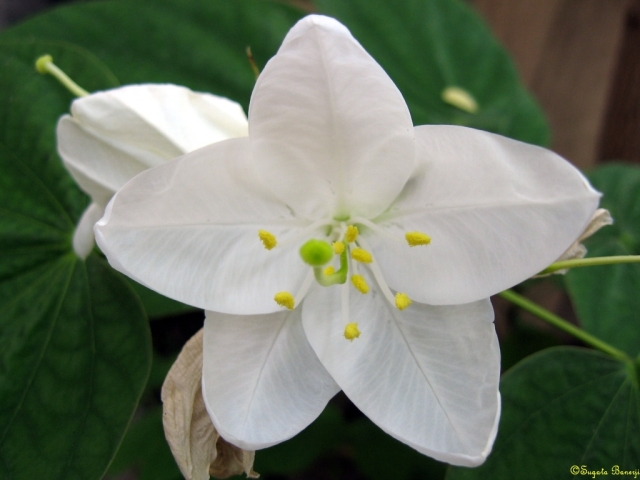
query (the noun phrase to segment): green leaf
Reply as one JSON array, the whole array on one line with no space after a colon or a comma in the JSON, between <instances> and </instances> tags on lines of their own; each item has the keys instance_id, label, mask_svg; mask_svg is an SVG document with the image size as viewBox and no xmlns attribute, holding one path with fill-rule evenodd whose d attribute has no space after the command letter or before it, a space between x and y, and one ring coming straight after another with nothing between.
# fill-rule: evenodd
<instances>
[{"instance_id":1,"label":"green leaf","mask_svg":"<svg viewBox=\"0 0 640 480\"><path fill-rule=\"evenodd\" d=\"M617 465L624 470L637 469L640 456L640 397L637 374L621 363L597 352L572 347L560 347L547 350L526 359L504 375L500 386L503 408L497 439L492 452L485 464L473 469L456 467L449 470L447 480L501 479L526 480L574 478L569 469L575 465L596 471L603 468L611 474L612 466Z\"/></svg>"},{"instance_id":2,"label":"green leaf","mask_svg":"<svg viewBox=\"0 0 640 480\"><path fill-rule=\"evenodd\" d=\"M621 264L571 269L564 278L570 295L584 329L601 339L633 356L640 354L640 323L637 316L640 311L640 264ZM640 255L640 167L621 164L611 164L595 170L588 176L595 188L604 194L600 206L609 209L614 219L614 225L605 227L584 243L588 249L588 257L594 257L616 255Z\"/></svg>"},{"instance_id":3,"label":"green leaf","mask_svg":"<svg viewBox=\"0 0 640 480\"><path fill-rule=\"evenodd\" d=\"M186 86L194 90L208 92L232 98L247 108L255 79L246 55L246 47L250 46L258 65L263 66L269 58L275 54L288 30L302 15L301 11L280 3L257 0L216 1L184 0L140 0L136 1L111 1L80 3L56 9L3 32L0 38L19 38L34 37L69 41L90 50L115 72L123 83L172 83Z\"/></svg>"},{"instance_id":4,"label":"green leaf","mask_svg":"<svg viewBox=\"0 0 640 480\"><path fill-rule=\"evenodd\" d=\"M459 124L490 131L531 143L546 145L549 140L549 132L544 115L520 82L514 66L507 53L494 38L480 17L464 2L457 0L405 0L401 2L391 2L387 0L316 0L320 11L343 21L370 54L378 61L398 86L408 104L415 124ZM442 101L441 95L444 89L451 86L461 87L474 97L480 107L477 114L467 113Z\"/></svg>"},{"instance_id":5,"label":"green leaf","mask_svg":"<svg viewBox=\"0 0 640 480\"><path fill-rule=\"evenodd\" d=\"M54 81L35 72L32 62L43 53L52 54L58 63L84 85L90 88L105 88L116 83L114 77L91 55L79 48L59 43L31 41L20 43L0 42L0 191L0 303L3 313L0 322L0 477L8 479L34 478L91 480L101 478L116 451L144 388L150 365L150 337L146 318L139 302L127 284L94 253L83 263L72 252L71 241L76 222L89 200L77 188L56 155L54 129L58 116L68 110L70 95Z\"/></svg>"}]
</instances>

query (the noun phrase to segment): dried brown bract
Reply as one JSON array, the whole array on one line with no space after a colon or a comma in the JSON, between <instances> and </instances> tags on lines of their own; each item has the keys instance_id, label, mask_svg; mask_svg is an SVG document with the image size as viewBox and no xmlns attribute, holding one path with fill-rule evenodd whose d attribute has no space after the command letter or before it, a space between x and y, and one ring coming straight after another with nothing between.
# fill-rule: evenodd
<instances>
[{"instance_id":1,"label":"dried brown bract","mask_svg":"<svg viewBox=\"0 0 640 480\"><path fill-rule=\"evenodd\" d=\"M226 478L245 472L248 478L259 478L258 474L253 471L255 452L244 450L227 442L218 434L207 413L202 394L203 331L199 330L186 344L168 374L162 388L163 414L163 423L166 437L176 461L182 473L187 480L208 480L210 475L219 478Z\"/></svg>"}]
</instances>

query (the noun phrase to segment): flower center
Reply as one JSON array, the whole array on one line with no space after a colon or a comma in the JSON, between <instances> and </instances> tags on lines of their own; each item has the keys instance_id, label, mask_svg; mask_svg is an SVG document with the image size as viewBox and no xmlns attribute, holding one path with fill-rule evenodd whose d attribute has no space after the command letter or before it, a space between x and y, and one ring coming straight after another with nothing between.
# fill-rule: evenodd
<instances>
[{"instance_id":1,"label":"flower center","mask_svg":"<svg viewBox=\"0 0 640 480\"><path fill-rule=\"evenodd\" d=\"M301 302L315 278L316 282L323 287L339 285L342 290L342 315L345 326L344 337L351 341L359 337L361 333L356 323L349 321L349 292L350 286L347 280L350 274L350 284L361 294L369 294L370 288L365 278L360 272L361 267L369 270L384 297L398 310L404 310L413 302L407 294L399 292L394 295L389 288L366 240L360 234L358 225L344 223L351 218L345 216L322 222L315 222L304 230L303 236L326 226L326 239L309 239L300 246L300 258L311 267L312 275L308 275L296 295L285 291L276 293L274 299L280 306L292 310ZM273 234L265 230L259 230L258 235L267 251L303 240L301 236L279 243ZM406 244L410 247L428 245L431 241L430 237L422 232L412 231L405 234ZM389 236L371 221L358 218L354 220L362 227L370 227L374 233L378 231Z\"/></svg>"}]
</instances>

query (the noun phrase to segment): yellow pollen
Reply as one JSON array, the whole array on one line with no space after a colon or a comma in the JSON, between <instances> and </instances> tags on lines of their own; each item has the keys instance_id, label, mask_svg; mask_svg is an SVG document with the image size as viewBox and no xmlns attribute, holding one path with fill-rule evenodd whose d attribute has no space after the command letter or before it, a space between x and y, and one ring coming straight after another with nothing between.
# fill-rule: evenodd
<instances>
[{"instance_id":1,"label":"yellow pollen","mask_svg":"<svg viewBox=\"0 0 640 480\"><path fill-rule=\"evenodd\" d=\"M274 300L281 306L291 310L295 307L295 301L293 296L290 292L284 291L283 292L279 292L275 295Z\"/></svg>"},{"instance_id":2,"label":"yellow pollen","mask_svg":"<svg viewBox=\"0 0 640 480\"><path fill-rule=\"evenodd\" d=\"M369 287L366 281L362 275L352 275L351 280L356 289L362 293L363 294L365 294L369 292Z\"/></svg>"},{"instance_id":3,"label":"yellow pollen","mask_svg":"<svg viewBox=\"0 0 640 480\"><path fill-rule=\"evenodd\" d=\"M327 276L332 274L335 273L335 269L333 266L329 266L325 268L323 272L325 276L326 274Z\"/></svg>"},{"instance_id":4,"label":"yellow pollen","mask_svg":"<svg viewBox=\"0 0 640 480\"><path fill-rule=\"evenodd\" d=\"M258 235L264 246L267 250L271 250L272 249L277 245L277 241L275 236L271 233L265 230L259 230Z\"/></svg>"},{"instance_id":5,"label":"yellow pollen","mask_svg":"<svg viewBox=\"0 0 640 480\"><path fill-rule=\"evenodd\" d=\"M359 331L357 323L350 323L346 325L344 332L344 336L347 340L352 341L360 336L361 332Z\"/></svg>"},{"instance_id":6,"label":"yellow pollen","mask_svg":"<svg viewBox=\"0 0 640 480\"><path fill-rule=\"evenodd\" d=\"M407 232L405 235L406 240L410 247L422 245L427 245L431 243L431 238L427 235L421 232L414 231L412 232Z\"/></svg>"},{"instance_id":7,"label":"yellow pollen","mask_svg":"<svg viewBox=\"0 0 640 480\"><path fill-rule=\"evenodd\" d=\"M405 309L410 305L411 305L412 301L405 293L397 293L395 297L395 303L396 307L400 310L404 310Z\"/></svg>"},{"instance_id":8,"label":"yellow pollen","mask_svg":"<svg viewBox=\"0 0 640 480\"><path fill-rule=\"evenodd\" d=\"M359 232L357 227L353 225L349 225L347 228L345 235L345 240L347 243L351 243L355 241L357 237Z\"/></svg>"},{"instance_id":9,"label":"yellow pollen","mask_svg":"<svg viewBox=\"0 0 640 480\"><path fill-rule=\"evenodd\" d=\"M337 241L332 244L333 250L336 255L339 255L343 253L345 249L345 245L343 242Z\"/></svg>"},{"instance_id":10,"label":"yellow pollen","mask_svg":"<svg viewBox=\"0 0 640 480\"><path fill-rule=\"evenodd\" d=\"M373 259L371 253L363 249L359 248L354 248L351 253L351 257L355 260L364 263L372 263Z\"/></svg>"}]
</instances>

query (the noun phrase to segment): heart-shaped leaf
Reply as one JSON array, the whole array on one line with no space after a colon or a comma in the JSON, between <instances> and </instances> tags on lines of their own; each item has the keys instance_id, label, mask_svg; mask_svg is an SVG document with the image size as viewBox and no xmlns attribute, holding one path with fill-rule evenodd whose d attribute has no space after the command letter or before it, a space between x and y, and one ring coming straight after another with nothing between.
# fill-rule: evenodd
<instances>
[{"instance_id":1,"label":"heart-shaped leaf","mask_svg":"<svg viewBox=\"0 0 640 480\"><path fill-rule=\"evenodd\" d=\"M36 58L45 53L52 54L60 65L88 88L104 88L117 84L115 78L91 54L71 45L30 41L21 44L3 42L0 46L0 164L0 303L3 312L0 322L0 477L10 479L36 478L89 480L101 478L119 445L144 387L150 366L150 339L146 317L137 298L121 276L115 272L94 252L84 263L73 253L71 242L75 224L89 200L77 188L55 153L55 125L58 116L68 110L71 96L52 79L36 74L33 64Z\"/></svg>"},{"instance_id":2,"label":"heart-shaped leaf","mask_svg":"<svg viewBox=\"0 0 640 480\"><path fill-rule=\"evenodd\" d=\"M493 479L528 480L573 478L583 465L590 471L606 470L610 476L615 465L624 471L637 469L640 452L640 396L638 385L638 365L634 369L600 353L572 347L558 347L543 351L524 360L504 375L500 386L503 402L503 410L495 445L486 463L474 469L456 467L449 470L447 480Z\"/></svg>"}]
</instances>

